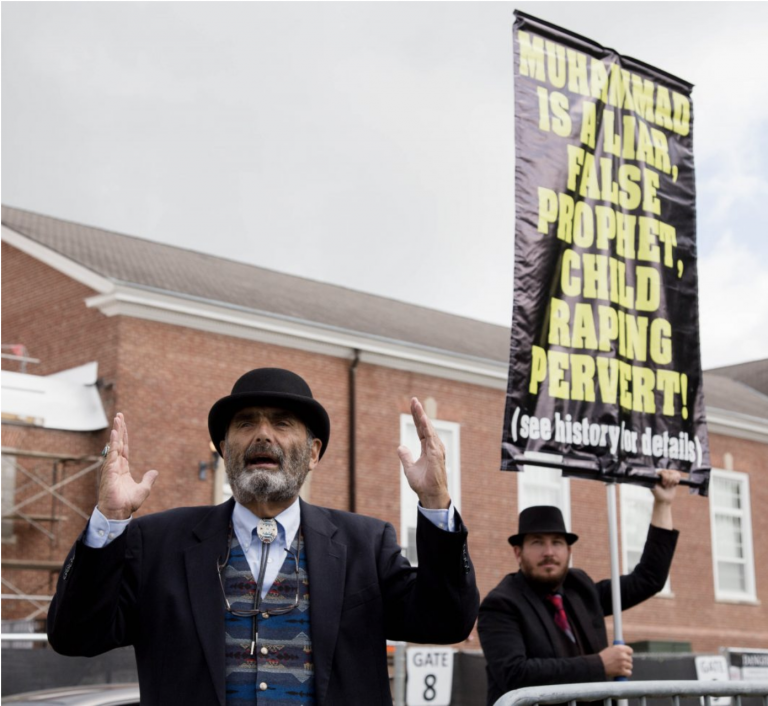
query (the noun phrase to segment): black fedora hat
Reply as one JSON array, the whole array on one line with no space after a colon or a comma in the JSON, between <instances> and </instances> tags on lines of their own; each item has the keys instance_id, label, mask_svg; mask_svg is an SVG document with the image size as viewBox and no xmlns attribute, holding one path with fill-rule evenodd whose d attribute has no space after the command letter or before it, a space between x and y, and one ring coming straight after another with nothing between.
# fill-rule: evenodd
<instances>
[{"instance_id":1,"label":"black fedora hat","mask_svg":"<svg viewBox=\"0 0 768 706\"><path fill-rule=\"evenodd\" d=\"M520 512L518 533L508 538L509 543L514 546L522 546L524 535L529 534L545 534L558 533L564 535L569 546L578 540L578 535L566 531L563 516L559 508L552 506L532 506Z\"/></svg>"},{"instance_id":2,"label":"black fedora hat","mask_svg":"<svg viewBox=\"0 0 768 706\"><path fill-rule=\"evenodd\" d=\"M208 422L210 436L217 450L221 451L220 444L224 439L232 417L239 410L249 406L277 407L295 413L322 443L320 458L325 453L330 433L330 421L327 413L320 403L313 398L311 390L305 380L295 373L281 368L259 368L246 373L235 382L230 395L219 400L213 405L209 413Z\"/></svg>"}]
</instances>

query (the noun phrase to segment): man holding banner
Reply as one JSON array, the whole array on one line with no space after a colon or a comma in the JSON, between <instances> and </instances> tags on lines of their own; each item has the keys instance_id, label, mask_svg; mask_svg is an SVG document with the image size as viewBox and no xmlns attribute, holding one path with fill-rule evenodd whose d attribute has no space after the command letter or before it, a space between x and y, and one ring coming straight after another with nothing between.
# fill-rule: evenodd
<instances>
[{"instance_id":1,"label":"man holding banner","mask_svg":"<svg viewBox=\"0 0 768 706\"><path fill-rule=\"evenodd\" d=\"M526 508L520 515L518 533L509 538L521 570L506 576L481 604L478 631L487 664L489 706L507 691L529 686L602 681L618 676L630 676L632 672L632 649L625 645L608 646L604 616L612 614L611 581L607 579L596 583L582 570L569 568L573 543L578 539L577 535L567 532L560 509L548 506ZM621 606L628 609L646 600L662 589L666 581L677 541L678 531L673 529L671 506L681 475L673 470L658 471L660 483L652 489L654 502L649 532L640 562L629 575L621 577Z\"/></svg>"},{"instance_id":2,"label":"man holding banner","mask_svg":"<svg viewBox=\"0 0 768 706\"><path fill-rule=\"evenodd\" d=\"M632 674L631 649L623 645L620 612L651 597L664 586L678 536L672 528L671 501L680 482L702 497L708 494L710 460L700 358L694 162L692 84L653 66L522 12L515 10L515 265L509 372L501 444L501 470L518 471L527 466L559 467L564 475L606 483L612 579L595 583L582 571L567 568L576 535L568 533L557 507L528 508L521 513L519 533L510 538L520 565L482 603L478 630L488 664L489 704L509 690L532 685L588 682ZM655 508L641 561L629 576L619 576L615 493L618 482L652 487ZM614 615L615 646L608 647L604 615Z\"/></svg>"}]
</instances>

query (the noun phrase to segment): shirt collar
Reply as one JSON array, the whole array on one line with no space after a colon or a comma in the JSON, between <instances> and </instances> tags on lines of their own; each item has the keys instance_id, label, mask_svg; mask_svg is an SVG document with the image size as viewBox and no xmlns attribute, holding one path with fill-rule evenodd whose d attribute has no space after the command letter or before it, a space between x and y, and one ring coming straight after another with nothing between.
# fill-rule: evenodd
<instances>
[{"instance_id":1,"label":"shirt collar","mask_svg":"<svg viewBox=\"0 0 768 706\"><path fill-rule=\"evenodd\" d=\"M232 519L234 528L244 552L249 550L254 532L260 519L246 507L235 501ZM274 518L278 524L278 532L286 547L290 547L300 526L300 504L297 498L291 505Z\"/></svg>"}]
</instances>

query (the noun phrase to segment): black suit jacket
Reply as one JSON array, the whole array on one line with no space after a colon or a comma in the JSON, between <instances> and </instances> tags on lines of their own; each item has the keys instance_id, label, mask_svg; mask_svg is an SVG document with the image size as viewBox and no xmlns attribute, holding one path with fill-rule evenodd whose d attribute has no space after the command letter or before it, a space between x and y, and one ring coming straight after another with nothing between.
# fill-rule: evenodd
<instances>
[{"instance_id":1,"label":"black suit jacket","mask_svg":"<svg viewBox=\"0 0 768 706\"><path fill-rule=\"evenodd\" d=\"M562 588L570 620L574 621L584 638L584 656L560 657L557 651L557 627L543 600L520 572L507 575L483 601L480 609L478 631L487 666L489 706L508 691L529 686L606 681L602 661L597 653L608 646L604 616L612 614L611 583L609 578L595 584L583 570L569 569ZM678 535L677 530L665 530L651 526L640 562L631 574L620 577L622 609L628 609L651 597L663 588L669 571Z\"/></svg>"},{"instance_id":2,"label":"black suit jacket","mask_svg":"<svg viewBox=\"0 0 768 706\"><path fill-rule=\"evenodd\" d=\"M143 706L179 703L206 706L225 703L224 601L216 569L217 559L224 557L233 501L214 507L181 508L135 519L118 539L102 549L88 548L80 538L72 549L62 571L48 617L49 641L62 654L91 656L119 646L134 645ZM457 532L442 531L420 515L416 532L420 566L413 569L401 554L392 525L376 519L301 503L301 525L306 549L310 587L310 610L317 704L322 705L392 704L386 665L386 639L441 643L461 642L470 633L476 617L479 599L466 544L467 534L457 513Z\"/></svg>"}]
</instances>

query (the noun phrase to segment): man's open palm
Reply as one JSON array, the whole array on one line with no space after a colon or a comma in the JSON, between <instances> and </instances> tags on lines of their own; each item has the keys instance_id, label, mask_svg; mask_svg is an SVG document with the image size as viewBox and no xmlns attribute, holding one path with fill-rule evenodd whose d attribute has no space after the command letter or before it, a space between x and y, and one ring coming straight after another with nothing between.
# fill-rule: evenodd
<instances>
[{"instance_id":1,"label":"man's open palm","mask_svg":"<svg viewBox=\"0 0 768 706\"><path fill-rule=\"evenodd\" d=\"M136 483L131 476L129 465L129 451L127 426L122 413L117 413L110 435L109 449L102 467L99 489L98 509L107 519L118 520L128 519L141 505L147 498L158 475L157 470L150 470L145 473L140 483Z\"/></svg>"}]
</instances>

